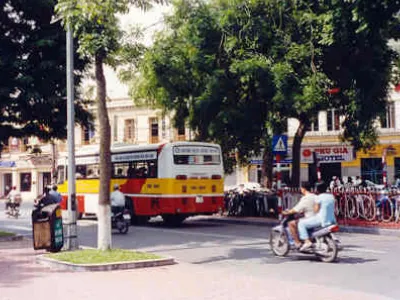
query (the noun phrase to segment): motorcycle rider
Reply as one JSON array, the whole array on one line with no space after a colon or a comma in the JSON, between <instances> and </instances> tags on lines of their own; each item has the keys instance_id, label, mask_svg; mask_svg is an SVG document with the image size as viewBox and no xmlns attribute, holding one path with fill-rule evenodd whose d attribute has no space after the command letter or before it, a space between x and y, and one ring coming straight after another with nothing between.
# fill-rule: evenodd
<instances>
[{"instance_id":1,"label":"motorcycle rider","mask_svg":"<svg viewBox=\"0 0 400 300\"><path fill-rule=\"evenodd\" d=\"M121 192L119 188L120 188L118 184L114 184L114 190L111 194L110 196L111 206L111 210L113 215L117 214L119 212L123 212L125 207L125 197L123 193Z\"/></svg>"},{"instance_id":2,"label":"motorcycle rider","mask_svg":"<svg viewBox=\"0 0 400 300\"><path fill-rule=\"evenodd\" d=\"M300 250L301 251L306 250L312 246L312 243L309 237L308 230L320 226L324 227L336 223L334 208L335 200L332 194L326 192L327 188L326 184L323 181L316 184L316 192L317 196L315 200L315 204L314 209L316 215L311 217L302 219L299 221L298 228L301 239L305 241Z\"/></svg>"},{"instance_id":3,"label":"motorcycle rider","mask_svg":"<svg viewBox=\"0 0 400 300\"><path fill-rule=\"evenodd\" d=\"M20 193L17 191L16 186L13 186L9 193L8 193L7 197L8 201L6 203L6 211L8 211L9 207L12 205L16 205L17 207L20 205L21 197Z\"/></svg>"},{"instance_id":4,"label":"motorcycle rider","mask_svg":"<svg viewBox=\"0 0 400 300\"><path fill-rule=\"evenodd\" d=\"M52 196L50 192L51 188L49 186L45 186L47 187L44 187L44 193L36 200L35 201L35 205L39 207L42 207L53 204L58 204L58 202L56 198Z\"/></svg>"},{"instance_id":5,"label":"motorcycle rider","mask_svg":"<svg viewBox=\"0 0 400 300\"><path fill-rule=\"evenodd\" d=\"M299 201L292 209L282 212L282 215L287 215L304 213L304 218L315 216L314 207L316 195L310 192L311 188L311 184L307 182L303 183L301 188L301 192L303 196ZM298 231L298 225L299 219L293 220L288 223L289 230L292 237L295 243L296 248L299 249L302 244L299 238Z\"/></svg>"}]
</instances>

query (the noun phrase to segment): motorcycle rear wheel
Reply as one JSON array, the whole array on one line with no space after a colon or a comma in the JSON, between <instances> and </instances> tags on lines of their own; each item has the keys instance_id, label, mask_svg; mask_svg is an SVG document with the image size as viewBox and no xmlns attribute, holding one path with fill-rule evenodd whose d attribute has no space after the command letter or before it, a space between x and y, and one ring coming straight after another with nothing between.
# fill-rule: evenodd
<instances>
[{"instance_id":1,"label":"motorcycle rear wheel","mask_svg":"<svg viewBox=\"0 0 400 300\"><path fill-rule=\"evenodd\" d=\"M337 245L335 241L330 234L329 236L324 237L324 244L327 246L328 250L326 254L321 254L321 253L317 255L322 262L330 263L336 261L338 253L338 249Z\"/></svg>"},{"instance_id":2,"label":"motorcycle rear wheel","mask_svg":"<svg viewBox=\"0 0 400 300\"><path fill-rule=\"evenodd\" d=\"M117 224L119 232L122 234L127 234L127 233L129 229L129 224L128 226L127 222L123 221L119 221L118 226Z\"/></svg>"},{"instance_id":3,"label":"motorcycle rear wheel","mask_svg":"<svg viewBox=\"0 0 400 300\"><path fill-rule=\"evenodd\" d=\"M287 255L289 252L290 248L288 238L285 232L281 232L279 231L273 230L270 235L270 245L271 249L274 254L274 255L283 257Z\"/></svg>"}]
</instances>

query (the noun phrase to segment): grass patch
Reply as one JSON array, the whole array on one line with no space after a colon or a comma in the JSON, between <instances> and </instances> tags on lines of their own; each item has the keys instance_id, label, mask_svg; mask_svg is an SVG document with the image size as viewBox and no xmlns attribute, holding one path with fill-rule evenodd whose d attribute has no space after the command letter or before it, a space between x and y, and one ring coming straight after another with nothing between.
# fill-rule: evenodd
<instances>
[{"instance_id":1,"label":"grass patch","mask_svg":"<svg viewBox=\"0 0 400 300\"><path fill-rule=\"evenodd\" d=\"M119 262L136 261L152 259L159 259L163 257L154 254L142 252L138 252L126 250L118 249L113 249L106 251L102 251L95 249L84 249L75 251L55 253L46 255L47 257L61 261L77 264L87 265L89 264L93 264L112 263Z\"/></svg>"},{"instance_id":2,"label":"grass patch","mask_svg":"<svg viewBox=\"0 0 400 300\"><path fill-rule=\"evenodd\" d=\"M13 233L8 232L0 231L0 237L11 237L16 235Z\"/></svg>"}]
</instances>

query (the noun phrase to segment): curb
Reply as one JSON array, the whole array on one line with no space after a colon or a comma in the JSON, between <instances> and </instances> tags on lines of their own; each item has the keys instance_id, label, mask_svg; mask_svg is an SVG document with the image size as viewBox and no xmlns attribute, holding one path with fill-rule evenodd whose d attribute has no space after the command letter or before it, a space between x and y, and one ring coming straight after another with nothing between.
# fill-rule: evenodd
<instances>
[{"instance_id":1,"label":"curb","mask_svg":"<svg viewBox=\"0 0 400 300\"><path fill-rule=\"evenodd\" d=\"M13 235L15 236L10 236L0 237L0 242L6 242L19 241L23 239L23 236L21 235Z\"/></svg>"},{"instance_id":2,"label":"curb","mask_svg":"<svg viewBox=\"0 0 400 300\"><path fill-rule=\"evenodd\" d=\"M344 225L339 224L340 232L352 233L367 234L390 236L400 237L400 230L372 227L363 227ZM241 225L248 225L263 226L272 227L280 224L278 221L263 220L257 220L235 219L211 218L205 218L200 220L202 221L220 223L232 224Z\"/></svg>"},{"instance_id":3,"label":"curb","mask_svg":"<svg viewBox=\"0 0 400 300\"><path fill-rule=\"evenodd\" d=\"M143 268L164 266L176 264L174 258L170 257L160 259L148 260L134 261L120 262L101 264L94 264L86 265L76 264L60 261L50 258L44 257L44 255L39 255L36 257L36 261L41 264L58 270L71 271L78 271L83 272L87 271L91 272L98 271L107 271L122 270Z\"/></svg>"}]
</instances>

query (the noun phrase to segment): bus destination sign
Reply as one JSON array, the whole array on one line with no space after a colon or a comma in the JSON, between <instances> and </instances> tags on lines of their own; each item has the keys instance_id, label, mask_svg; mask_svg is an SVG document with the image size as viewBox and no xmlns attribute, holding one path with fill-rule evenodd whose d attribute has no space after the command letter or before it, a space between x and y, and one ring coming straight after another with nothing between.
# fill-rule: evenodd
<instances>
[{"instance_id":1,"label":"bus destination sign","mask_svg":"<svg viewBox=\"0 0 400 300\"><path fill-rule=\"evenodd\" d=\"M129 153L113 154L112 157L112 162L134 161L150 160L154 160L157 159L157 152L155 151L148 151L144 152L137 152Z\"/></svg>"},{"instance_id":2,"label":"bus destination sign","mask_svg":"<svg viewBox=\"0 0 400 300\"><path fill-rule=\"evenodd\" d=\"M175 146L173 152L176 155L206 155L219 154L219 149L215 147L207 147L183 146Z\"/></svg>"}]
</instances>

